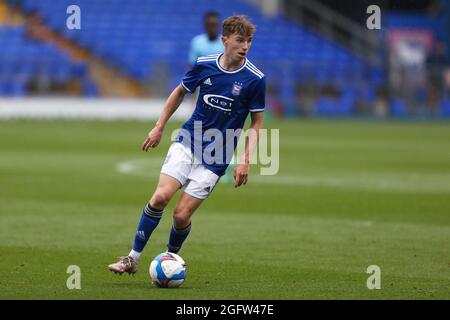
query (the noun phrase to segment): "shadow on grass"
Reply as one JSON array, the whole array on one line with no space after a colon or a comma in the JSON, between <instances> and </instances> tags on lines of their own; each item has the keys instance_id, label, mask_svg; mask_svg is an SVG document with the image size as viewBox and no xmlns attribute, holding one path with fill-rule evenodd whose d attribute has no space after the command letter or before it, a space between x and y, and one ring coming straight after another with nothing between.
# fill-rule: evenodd
<instances>
[{"instance_id":1,"label":"shadow on grass","mask_svg":"<svg viewBox=\"0 0 450 320\"><path fill-rule=\"evenodd\" d=\"M189 286L182 286L175 288L159 288L154 285L150 282L120 282L122 283L113 282L108 284L113 288L123 289L130 290L146 290L154 292L157 291L164 292L168 292L193 290L195 288L193 288Z\"/></svg>"}]
</instances>

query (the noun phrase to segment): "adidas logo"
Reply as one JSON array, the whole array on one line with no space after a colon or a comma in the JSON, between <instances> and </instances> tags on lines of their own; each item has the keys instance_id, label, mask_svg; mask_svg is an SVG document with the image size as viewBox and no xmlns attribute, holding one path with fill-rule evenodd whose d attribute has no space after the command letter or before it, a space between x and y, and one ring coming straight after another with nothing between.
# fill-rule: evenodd
<instances>
[{"instance_id":1,"label":"adidas logo","mask_svg":"<svg viewBox=\"0 0 450 320\"><path fill-rule=\"evenodd\" d=\"M212 85L211 79L209 78L207 78L203 83L207 85Z\"/></svg>"},{"instance_id":2,"label":"adidas logo","mask_svg":"<svg viewBox=\"0 0 450 320\"><path fill-rule=\"evenodd\" d=\"M142 239L145 239L145 235L144 231L140 230L137 232L138 237Z\"/></svg>"}]
</instances>

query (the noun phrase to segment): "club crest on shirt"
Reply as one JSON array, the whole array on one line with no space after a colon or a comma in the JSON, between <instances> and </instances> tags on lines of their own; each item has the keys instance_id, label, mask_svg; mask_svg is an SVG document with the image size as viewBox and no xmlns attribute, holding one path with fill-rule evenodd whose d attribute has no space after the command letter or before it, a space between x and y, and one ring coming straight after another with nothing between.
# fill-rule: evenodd
<instances>
[{"instance_id":1,"label":"club crest on shirt","mask_svg":"<svg viewBox=\"0 0 450 320\"><path fill-rule=\"evenodd\" d=\"M234 96L238 96L239 95L241 91L243 86L242 83L236 82L234 82L232 89L232 93Z\"/></svg>"}]
</instances>

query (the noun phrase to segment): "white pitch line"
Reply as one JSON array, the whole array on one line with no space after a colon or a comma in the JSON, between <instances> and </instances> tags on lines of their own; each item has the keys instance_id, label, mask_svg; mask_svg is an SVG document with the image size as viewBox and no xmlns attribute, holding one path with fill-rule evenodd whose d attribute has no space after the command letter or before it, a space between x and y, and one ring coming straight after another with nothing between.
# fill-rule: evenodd
<instances>
[{"instance_id":1,"label":"white pitch line","mask_svg":"<svg viewBox=\"0 0 450 320\"><path fill-rule=\"evenodd\" d=\"M136 159L118 163L116 166L116 170L120 173L127 174L135 176L150 177L155 176L159 176L159 172L163 164L164 158L144 158L146 159L140 158L142 159Z\"/></svg>"}]
</instances>

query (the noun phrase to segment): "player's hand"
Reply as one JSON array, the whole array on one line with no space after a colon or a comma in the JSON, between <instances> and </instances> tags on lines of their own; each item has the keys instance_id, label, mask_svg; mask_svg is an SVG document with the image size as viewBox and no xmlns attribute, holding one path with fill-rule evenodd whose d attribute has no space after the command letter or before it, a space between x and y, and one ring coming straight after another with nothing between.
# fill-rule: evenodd
<instances>
[{"instance_id":1,"label":"player's hand","mask_svg":"<svg viewBox=\"0 0 450 320\"><path fill-rule=\"evenodd\" d=\"M156 127L152 129L148 135L142 146L142 150L144 151L148 151L149 148L155 148L160 143L163 131L160 128Z\"/></svg>"},{"instance_id":2,"label":"player's hand","mask_svg":"<svg viewBox=\"0 0 450 320\"><path fill-rule=\"evenodd\" d=\"M235 182L235 187L238 187L246 184L248 180L249 170L249 165L247 164L237 164L235 168L233 174Z\"/></svg>"}]
</instances>

